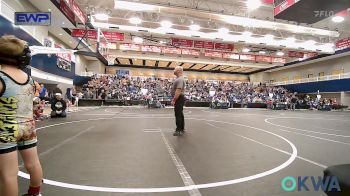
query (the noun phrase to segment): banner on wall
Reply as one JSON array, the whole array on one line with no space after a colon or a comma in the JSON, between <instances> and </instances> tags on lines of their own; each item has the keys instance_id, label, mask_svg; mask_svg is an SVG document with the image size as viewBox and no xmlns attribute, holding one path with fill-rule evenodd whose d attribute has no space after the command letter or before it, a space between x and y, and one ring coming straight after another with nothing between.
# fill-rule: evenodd
<instances>
[{"instance_id":1,"label":"banner on wall","mask_svg":"<svg viewBox=\"0 0 350 196\"><path fill-rule=\"evenodd\" d=\"M289 57L303 58L304 57L304 53L303 52L293 51L289 51L288 54Z\"/></svg>"},{"instance_id":2,"label":"banner on wall","mask_svg":"<svg viewBox=\"0 0 350 196\"><path fill-rule=\"evenodd\" d=\"M193 47L193 42L194 42L193 40L181 39L176 38L172 38L172 45L174 46L189 47Z\"/></svg>"},{"instance_id":3,"label":"banner on wall","mask_svg":"<svg viewBox=\"0 0 350 196\"><path fill-rule=\"evenodd\" d=\"M78 37L82 38L86 33L86 36L84 37L91 39L97 39L97 31L95 30L87 30L87 31L84 29L72 29L71 34L74 37ZM113 32L108 32L104 31L102 32L107 40L111 42L120 41L124 41L124 35L123 33Z\"/></svg>"},{"instance_id":4,"label":"banner on wall","mask_svg":"<svg viewBox=\"0 0 350 196\"><path fill-rule=\"evenodd\" d=\"M346 38L340 40L336 42L336 50L340 50L350 48L350 37Z\"/></svg>"},{"instance_id":5,"label":"banner on wall","mask_svg":"<svg viewBox=\"0 0 350 196\"><path fill-rule=\"evenodd\" d=\"M202 52L198 49L178 48L164 47L149 45L141 45L126 43L122 43L120 44L119 45L119 49L122 50L136 51L149 52L159 53L172 54L181 54L185 55L200 56ZM257 62L278 63L286 63L286 59L281 57L275 57L259 55L241 54L227 52L208 50L203 51L204 55L204 56L214 58L223 58L236 60L253 61Z\"/></svg>"},{"instance_id":6,"label":"banner on wall","mask_svg":"<svg viewBox=\"0 0 350 196\"><path fill-rule=\"evenodd\" d=\"M233 44L219 43L215 43L215 50L220 50L229 51L233 51L234 47L234 46Z\"/></svg>"},{"instance_id":7,"label":"banner on wall","mask_svg":"<svg viewBox=\"0 0 350 196\"><path fill-rule=\"evenodd\" d=\"M57 66L62 69L67 71L71 71L72 59L72 58L71 54L67 53L68 54L62 53L58 53L60 54L56 54L58 58L57 59ZM55 48L62 48L60 44L55 43Z\"/></svg>"},{"instance_id":8,"label":"banner on wall","mask_svg":"<svg viewBox=\"0 0 350 196\"><path fill-rule=\"evenodd\" d=\"M74 19L73 21L75 22L75 18L77 18L78 19L80 23L85 24L87 20L87 17L84 12L80 9L79 5L74 1L76 0L59 0L60 8L62 12L66 14L68 18L72 21L71 19Z\"/></svg>"},{"instance_id":9,"label":"banner on wall","mask_svg":"<svg viewBox=\"0 0 350 196\"><path fill-rule=\"evenodd\" d=\"M74 25L75 23L75 15L73 11L71 10L69 6L70 5L69 1L71 0L61 0L59 4L59 8L63 14L67 17L67 19L73 23Z\"/></svg>"}]
</instances>

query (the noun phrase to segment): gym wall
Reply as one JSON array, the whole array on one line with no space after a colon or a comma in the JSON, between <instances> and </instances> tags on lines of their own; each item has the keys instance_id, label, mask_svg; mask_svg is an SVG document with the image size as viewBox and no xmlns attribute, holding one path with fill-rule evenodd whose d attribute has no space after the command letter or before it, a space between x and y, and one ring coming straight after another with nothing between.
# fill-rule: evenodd
<instances>
[{"instance_id":1,"label":"gym wall","mask_svg":"<svg viewBox=\"0 0 350 196\"><path fill-rule=\"evenodd\" d=\"M312 74L313 77L317 77L320 73L324 72L324 75L334 75L342 73L346 73L350 72L350 55L346 56L333 59L322 61L315 63L308 64L297 67L287 69L279 71L272 72L268 75L270 75L269 79L275 81L292 80L296 78L308 78L309 74Z\"/></svg>"}]
</instances>

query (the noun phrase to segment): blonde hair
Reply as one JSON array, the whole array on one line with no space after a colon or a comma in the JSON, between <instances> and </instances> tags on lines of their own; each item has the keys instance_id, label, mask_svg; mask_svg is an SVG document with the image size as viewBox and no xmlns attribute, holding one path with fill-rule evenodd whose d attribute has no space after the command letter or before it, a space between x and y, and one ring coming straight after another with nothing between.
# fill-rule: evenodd
<instances>
[{"instance_id":1,"label":"blonde hair","mask_svg":"<svg viewBox=\"0 0 350 196\"><path fill-rule=\"evenodd\" d=\"M19 56L22 54L27 44L28 43L12 35L5 35L0 37L0 56L12 57Z\"/></svg>"}]
</instances>

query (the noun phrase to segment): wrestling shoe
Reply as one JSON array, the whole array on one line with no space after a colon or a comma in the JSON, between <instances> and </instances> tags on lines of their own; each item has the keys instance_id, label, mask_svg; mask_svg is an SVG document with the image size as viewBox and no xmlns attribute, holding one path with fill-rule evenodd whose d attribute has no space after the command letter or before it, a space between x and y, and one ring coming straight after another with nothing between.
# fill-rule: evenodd
<instances>
[{"instance_id":1,"label":"wrestling shoe","mask_svg":"<svg viewBox=\"0 0 350 196\"><path fill-rule=\"evenodd\" d=\"M177 136L181 135L181 132L177 130L173 133L173 136Z\"/></svg>"}]
</instances>

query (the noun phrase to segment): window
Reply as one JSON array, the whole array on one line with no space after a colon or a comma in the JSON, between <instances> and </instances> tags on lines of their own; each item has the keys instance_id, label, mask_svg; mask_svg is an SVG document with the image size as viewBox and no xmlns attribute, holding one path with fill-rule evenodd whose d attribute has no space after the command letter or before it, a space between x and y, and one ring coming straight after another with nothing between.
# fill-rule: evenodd
<instances>
[{"instance_id":1,"label":"window","mask_svg":"<svg viewBox=\"0 0 350 196\"><path fill-rule=\"evenodd\" d=\"M313 74L308 74L308 78L313 78Z\"/></svg>"},{"instance_id":2,"label":"window","mask_svg":"<svg viewBox=\"0 0 350 196\"><path fill-rule=\"evenodd\" d=\"M321 77L325 75L324 72L320 72L319 75L319 77Z\"/></svg>"}]
</instances>

